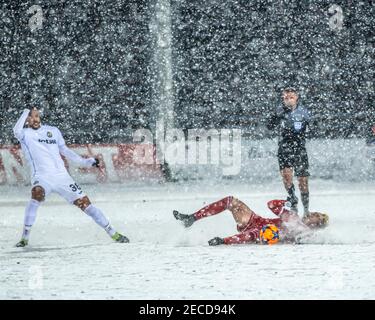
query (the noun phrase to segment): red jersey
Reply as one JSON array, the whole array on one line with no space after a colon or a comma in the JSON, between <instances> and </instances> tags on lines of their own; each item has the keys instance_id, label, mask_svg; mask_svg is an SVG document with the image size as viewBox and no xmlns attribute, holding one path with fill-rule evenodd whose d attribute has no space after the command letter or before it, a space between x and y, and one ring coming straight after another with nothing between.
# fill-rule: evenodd
<instances>
[{"instance_id":1,"label":"red jersey","mask_svg":"<svg viewBox=\"0 0 375 320\"><path fill-rule=\"evenodd\" d=\"M236 235L224 238L224 244L237 244L255 242L259 239L259 234L262 227L268 224L274 224L279 228L281 240L287 241L291 241L296 234L307 230L308 228L301 220L296 213L292 212L285 205L287 201L285 200L273 200L268 202L268 208L279 218L264 218L255 214L251 216L247 225L237 228L240 233Z\"/></svg>"}]
</instances>

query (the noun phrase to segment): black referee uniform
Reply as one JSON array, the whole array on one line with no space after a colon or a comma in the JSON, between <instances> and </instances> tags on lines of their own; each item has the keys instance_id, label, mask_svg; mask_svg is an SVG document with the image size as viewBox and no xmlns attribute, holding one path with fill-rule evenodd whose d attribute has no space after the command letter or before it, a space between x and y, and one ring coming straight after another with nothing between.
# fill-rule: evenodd
<instances>
[{"instance_id":1,"label":"black referee uniform","mask_svg":"<svg viewBox=\"0 0 375 320\"><path fill-rule=\"evenodd\" d=\"M304 107L299 102L294 110L292 110L281 104L276 108L276 112L272 115L268 121L267 126L268 130L274 130L278 128L278 134L279 138L278 143L278 161L280 170L287 168L293 168L295 176L300 177L309 177L309 163L306 148L306 135L311 117L310 112ZM308 194L305 200L302 193L302 200L305 206L306 201L308 207ZM292 190L287 192L291 195L294 194L294 186Z\"/></svg>"}]
</instances>

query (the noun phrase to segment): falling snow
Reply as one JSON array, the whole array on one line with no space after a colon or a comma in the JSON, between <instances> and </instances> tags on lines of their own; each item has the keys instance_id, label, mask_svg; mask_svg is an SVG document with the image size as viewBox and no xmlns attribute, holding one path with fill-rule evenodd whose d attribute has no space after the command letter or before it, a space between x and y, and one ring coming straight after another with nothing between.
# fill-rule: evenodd
<instances>
[{"instance_id":1,"label":"falling snow","mask_svg":"<svg viewBox=\"0 0 375 320\"><path fill-rule=\"evenodd\" d=\"M148 299L374 299L375 281L370 275L374 268L375 219L373 206L375 169L375 5L374 1L198 0L40 0L3 0L0 5L0 225L0 299ZM145 166L126 168L138 181L114 181L109 177L103 185L78 168L72 174L113 223L130 238L131 243L124 246L110 242L104 233L76 208L54 195L41 208L32 235L32 244L24 250L14 247L20 236L25 205L29 199L30 185L22 178L20 161L6 152L19 144L13 135L12 128L23 110L32 106L41 108L43 123L59 127L69 146L133 144L133 135L136 129L149 129L155 144L158 134L177 127L185 139L189 129L237 129L242 140L238 148L231 150L233 158L241 151L239 171L233 174L224 174L218 165L152 164L164 175L154 180L142 175ZM172 215L174 208L188 214L223 196L233 195L243 200L261 215L268 216L265 205L269 199L286 197L278 171L276 153L277 132L267 129L266 123L280 101L281 90L286 87L298 88L301 103L313 114L306 141L311 167L310 193L312 209L329 213L331 225L309 243L300 245L208 247L207 239L236 233L234 223L228 213L208 219L188 230L177 224ZM108 152L105 167L109 171L110 161L121 162L116 154ZM111 177L116 174L117 166L112 166ZM243 278L232 271L237 268Z\"/></svg>"}]
</instances>

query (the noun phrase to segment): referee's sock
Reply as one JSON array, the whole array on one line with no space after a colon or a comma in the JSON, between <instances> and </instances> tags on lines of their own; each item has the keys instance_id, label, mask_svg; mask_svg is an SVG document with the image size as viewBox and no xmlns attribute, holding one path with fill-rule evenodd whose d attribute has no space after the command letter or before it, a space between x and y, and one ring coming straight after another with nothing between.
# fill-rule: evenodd
<instances>
[{"instance_id":1,"label":"referee's sock","mask_svg":"<svg viewBox=\"0 0 375 320\"><path fill-rule=\"evenodd\" d=\"M291 197L295 197L295 188L293 183L287 190L289 196Z\"/></svg>"},{"instance_id":2,"label":"referee's sock","mask_svg":"<svg viewBox=\"0 0 375 320\"><path fill-rule=\"evenodd\" d=\"M309 192L302 193L301 191L301 198L304 209L304 215L308 214L309 210Z\"/></svg>"},{"instance_id":3,"label":"referee's sock","mask_svg":"<svg viewBox=\"0 0 375 320\"><path fill-rule=\"evenodd\" d=\"M289 189L287 189L287 191L289 196L288 196L287 200L290 201L291 205L291 209L296 212L298 212L298 206L297 208L298 200L298 199L296 195L295 194L295 188L293 183Z\"/></svg>"},{"instance_id":4,"label":"referee's sock","mask_svg":"<svg viewBox=\"0 0 375 320\"><path fill-rule=\"evenodd\" d=\"M291 201L292 205L296 204L298 201L298 199L295 194L295 188L293 183L288 190L287 188L287 190L288 194L290 198L289 197L289 201Z\"/></svg>"}]
</instances>

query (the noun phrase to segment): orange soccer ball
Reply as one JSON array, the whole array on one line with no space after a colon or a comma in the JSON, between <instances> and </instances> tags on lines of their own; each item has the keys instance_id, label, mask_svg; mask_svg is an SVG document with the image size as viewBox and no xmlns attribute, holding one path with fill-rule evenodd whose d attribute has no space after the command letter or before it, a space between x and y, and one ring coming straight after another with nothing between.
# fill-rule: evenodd
<instances>
[{"instance_id":1,"label":"orange soccer ball","mask_svg":"<svg viewBox=\"0 0 375 320\"><path fill-rule=\"evenodd\" d=\"M264 244L270 244L268 245L276 244L279 240L279 230L276 225L272 224L268 224L264 226L261 228L260 233L259 239L260 237L260 242Z\"/></svg>"}]
</instances>

